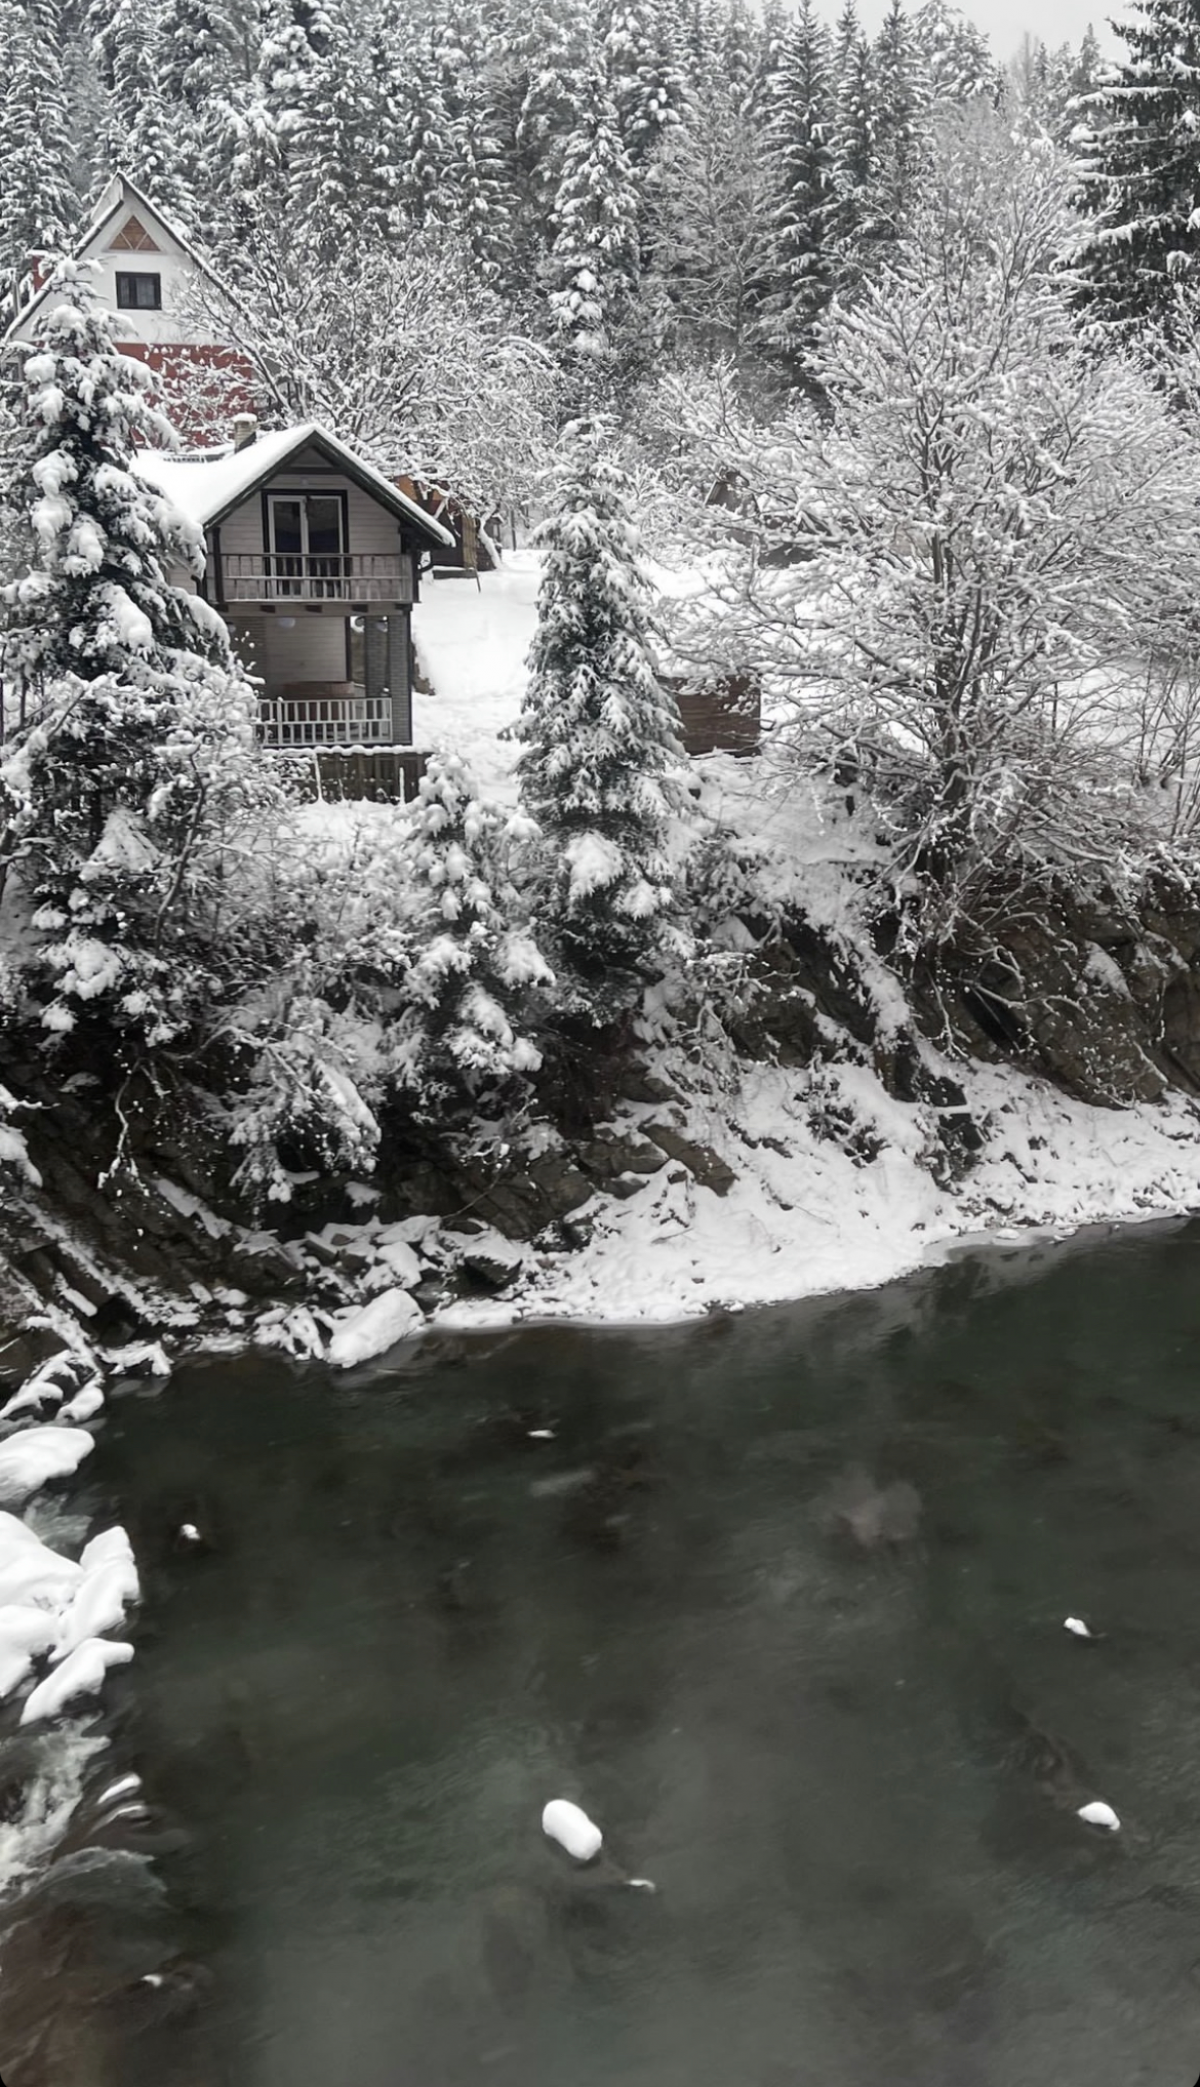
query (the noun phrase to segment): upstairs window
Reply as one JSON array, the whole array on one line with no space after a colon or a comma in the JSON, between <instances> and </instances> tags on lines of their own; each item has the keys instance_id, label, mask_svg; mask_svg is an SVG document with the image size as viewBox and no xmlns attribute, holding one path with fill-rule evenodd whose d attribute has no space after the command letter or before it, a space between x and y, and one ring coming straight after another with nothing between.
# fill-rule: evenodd
<instances>
[{"instance_id":1,"label":"upstairs window","mask_svg":"<svg viewBox=\"0 0 1200 2087\"><path fill-rule=\"evenodd\" d=\"M116 275L116 299L118 310L162 310L161 275L156 273L118 271Z\"/></svg>"}]
</instances>

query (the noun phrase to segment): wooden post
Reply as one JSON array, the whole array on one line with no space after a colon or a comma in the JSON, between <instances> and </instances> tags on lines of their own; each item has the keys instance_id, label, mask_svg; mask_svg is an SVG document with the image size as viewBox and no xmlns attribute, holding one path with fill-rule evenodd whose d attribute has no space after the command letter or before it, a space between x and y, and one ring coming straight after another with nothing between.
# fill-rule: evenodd
<instances>
[{"instance_id":1,"label":"wooden post","mask_svg":"<svg viewBox=\"0 0 1200 2087\"><path fill-rule=\"evenodd\" d=\"M368 612L364 616L363 646L364 666L364 692L369 699L382 696L387 688L387 666L386 633L379 615Z\"/></svg>"},{"instance_id":2,"label":"wooden post","mask_svg":"<svg viewBox=\"0 0 1200 2087\"><path fill-rule=\"evenodd\" d=\"M409 746L412 742L412 715L409 646L409 614L392 612L387 616L387 644L388 686L391 699L393 744Z\"/></svg>"}]
</instances>

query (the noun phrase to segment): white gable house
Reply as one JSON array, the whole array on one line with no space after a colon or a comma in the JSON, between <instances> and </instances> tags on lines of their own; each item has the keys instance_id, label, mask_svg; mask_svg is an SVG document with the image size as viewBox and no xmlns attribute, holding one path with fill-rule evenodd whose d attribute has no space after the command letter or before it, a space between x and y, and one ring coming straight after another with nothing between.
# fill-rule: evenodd
<instances>
[{"instance_id":1,"label":"white gable house","mask_svg":"<svg viewBox=\"0 0 1200 2087\"><path fill-rule=\"evenodd\" d=\"M94 264L97 298L115 316L115 345L153 370L160 404L190 442L210 441L227 429L234 414L252 407L254 383L250 362L223 336L221 314L236 309L236 296L186 234L123 174L111 177L73 253L74 258ZM6 340L15 346L31 340L48 293L47 283L28 278Z\"/></svg>"}]
</instances>

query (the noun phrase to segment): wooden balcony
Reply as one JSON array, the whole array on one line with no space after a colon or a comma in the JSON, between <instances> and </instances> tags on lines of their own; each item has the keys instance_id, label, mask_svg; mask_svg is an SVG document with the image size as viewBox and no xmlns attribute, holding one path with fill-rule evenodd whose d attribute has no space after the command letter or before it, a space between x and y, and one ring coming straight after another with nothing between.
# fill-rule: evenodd
<instances>
[{"instance_id":1,"label":"wooden balcony","mask_svg":"<svg viewBox=\"0 0 1200 2087\"><path fill-rule=\"evenodd\" d=\"M224 604L333 603L354 606L373 604L403 605L413 603L412 560L404 553L293 554L253 552L222 554L220 559L221 597Z\"/></svg>"}]
</instances>

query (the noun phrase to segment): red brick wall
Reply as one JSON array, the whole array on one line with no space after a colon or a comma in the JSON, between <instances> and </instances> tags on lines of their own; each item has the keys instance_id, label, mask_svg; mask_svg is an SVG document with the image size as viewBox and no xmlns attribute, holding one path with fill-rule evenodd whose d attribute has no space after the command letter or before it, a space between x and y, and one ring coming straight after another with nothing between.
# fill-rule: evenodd
<instances>
[{"instance_id":1,"label":"red brick wall","mask_svg":"<svg viewBox=\"0 0 1200 2087\"><path fill-rule=\"evenodd\" d=\"M220 345L118 343L121 352L144 363L155 374L154 403L169 417L188 446L209 446L231 440L232 420L238 414L256 410L255 377L251 363L237 351Z\"/></svg>"}]
</instances>

